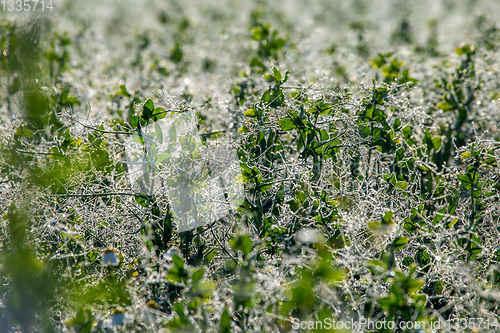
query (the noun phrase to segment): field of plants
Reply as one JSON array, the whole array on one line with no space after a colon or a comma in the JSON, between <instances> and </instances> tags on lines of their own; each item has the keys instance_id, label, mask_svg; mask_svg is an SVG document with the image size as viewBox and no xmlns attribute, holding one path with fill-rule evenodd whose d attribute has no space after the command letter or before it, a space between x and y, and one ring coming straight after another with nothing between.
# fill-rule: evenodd
<instances>
[{"instance_id":1,"label":"field of plants","mask_svg":"<svg viewBox=\"0 0 500 333\"><path fill-rule=\"evenodd\" d=\"M34 10L34 1L5 1L0 6L0 332L416 332L500 332L500 2L493 0L350 0L279 1L123 0L91 1L47 0Z\"/></svg>"}]
</instances>

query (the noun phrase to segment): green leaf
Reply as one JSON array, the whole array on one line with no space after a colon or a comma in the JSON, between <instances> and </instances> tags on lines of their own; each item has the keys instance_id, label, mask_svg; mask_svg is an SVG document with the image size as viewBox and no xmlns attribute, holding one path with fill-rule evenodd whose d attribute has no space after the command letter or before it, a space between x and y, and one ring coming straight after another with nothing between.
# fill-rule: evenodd
<instances>
[{"instance_id":1,"label":"green leaf","mask_svg":"<svg viewBox=\"0 0 500 333\"><path fill-rule=\"evenodd\" d=\"M343 276L343 272L341 270L337 270L332 267L331 263L325 262L321 262L321 263L317 268L314 273L314 277L319 277L327 281L333 282L342 280Z\"/></svg>"},{"instance_id":2,"label":"green leaf","mask_svg":"<svg viewBox=\"0 0 500 333\"><path fill-rule=\"evenodd\" d=\"M178 253L174 253L173 258L173 262L176 267L179 268L179 269L184 267L184 259L180 257L180 256L176 254Z\"/></svg>"},{"instance_id":3,"label":"green leaf","mask_svg":"<svg viewBox=\"0 0 500 333\"><path fill-rule=\"evenodd\" d=\"M154 104L152 100L150 99L148 99L145 103L143 107L143 109L142 118L148 121L152 116L154 108Z\"/></svg>"},{"instance_id":4,"label":"green leaf","mask_svg":"<svg viewBox=\"0 0 500 333\"><path fill-rule=\"evenodd\" d=\"M154 121L156 121L165 118L167 115L166 109L161 107L157 107L153 110L153 114L152 116Z\"/></svg>"},{"instance_id":5,"label":"green leaf","mask_svg":"<svg viewBox=\"0 0 500 333\"><path fill-rule=\"evenodd\" d=\"M271 188L272 184L271 182L271 184L263 183L264 184L259 184L258 187L258 191L263 192L264 192Z\"/></svg>"},{"instance_id":6,"label":"green leaf","mask_svg":"<svg viewBox=\"0 0 500 333\"><path fill-rule=\"evenodd\" d=\"M135 116L131 116L130 123L133 128L137 128L139 121L139 117Z\"/></svg>"},{"instance_id":7,"label":"green leaf","mask_svg":"<svg viewBox=\"0 0 500 333\"><path fill-rule=\"evenodd\" d=\"M91 309L87 308L79 308L75 316L64 322L65 325L69 327L73 327L76 332L83 333L87 333L91 332L96 323L95 318L93 314Z\"/></svg>"},{"instance_id":8,"label":"green leaf","mask_svg":"<svg viewBox=\"0 0 500 333\"><path fill-rule=\"evenodd\" d=\"M441 143L442 141L441 136L437 136L432 139L432 142L433 148L436 152L441 147Z\"/></svg>"},{"instance_id":9,"label":"green leaf","mask_svg":"<svg viewBox=\"0 0 500 333\"><path fill-rule=\"evenodd\" d=\"M472 155L471 151L466 151L459 156L463 159L465 159L470 158Z\"/></svg>"},{"instance_id":10,"label":"green leaf","mask_svg":"<svg viewBox=\"0 0 500 333\"><path fill-rule=\"evenodd\" d=\"M244 175L240 173L240 174L237 175L234 179L235 182L241 184L246 183L248 182L248 178Z\"/></svg>"},{"instance_id":11,"label":"green leaf","mask_svg":"<svg viewBox=\"0 0 500 333\"><path fill-rule=\"evenodd\" d=\"M131 95L127 90L125 85L121 85L119 91L115 92L115 95L122 95L128 97L132 96Z\"/></svg>"},{"instance_id":12,"label":"green leaf","mask_svg":"<svg viewBox=\"0 0 500 333\"><path fill-rule=\"evenodd\" d=\"M457 47L455 50L458 55L469 54L474 54L475 52L475 46L473 45L468 45L466 44L461 47Z\"/></svg>"},{"instance_id":13,"label":"green leaf","mask_svg":"<svg viewBox=\"0 0 500 333\"><path fill-rule=\"evenodd\" d=\"M407 126L402 129L403 134L405 137L405 139L409 139L411 137L412 133L412 128L411 126Z\"/></svg>"},{"instance_id":14,"label":"green leaf","mask_svg":"<svg viewBox=\"0 0 500 333\"><path fill-rule=\"evenodd\" d=\"M275 39L273 43L275 47L276 50L278 50L282 49L286 42L284 39L278 38L276 39Z\"/></svg>"},{"instance_id":15,"label":"green leaf","mask_svg":"<svg viewBox=\"0 0 500 333\"><path fill-rule=\"evenodd\" d=\"M255 57L251 59L250 64L251 67L255 67L259 69L258 72L261 73L265 70L265 67L261 60L256 57Z\"/></svg>"},{"instance_id":16,"label":"green leaf","mask_svg":"<svg viewBox=\"0 0 500 333\"><path fill-rule=\"evenodd\" d=\"M199 297L206 298L212 296L212 295L216 288L216 284L212 282L199 282L192 288L191 292L195 295Z\"/></svg>"},{"instance_id":17,"label":"green leaf","mask_svg":"<svg viewBox=\"0 0 500 333\"><path fill-rule=\"evenodd\" d=\"M262 96L261 99L262 100L267 103L271 101L271 94L270 90L266 90Z\"/></svg>"},{"instance_id":18,"label":"green leaf","mask_svg":"<svg viewBox=\"0 0 500 333\"><path fill-rule=\"evenodd\" d=\"M329 140L330 137L329 136L328 132L325 130L323 128L320 132L320 136L321 136L322 143Z\"/></svg>"},{"instance_id":19,"label":"green leaf","mask_svg":"<svg viewBox=\"0 0 500 333\"><path fill-rule=\"evenodd\" d=\"M140 144L144 144L144 139L142 135L138 135L134 134L132 137L133 142Z\"/></svg>"},{"instance_id":20,"label":"green leaf","mask_svg":"<svg viewBox=\"0 0 500 333\"><path fill-rule=\"evenodd\" d=\"M438 103L436 106L440 109L444 111L446 111L450 110L454 108L454 104L452 104L447 101L445 101Z\"/></svg>"},{"instance_id":21,"label":"green leaf","mask_svg":"<svg viewBox=\"0 0 500 333\"><path fill-rule=\"evenodd\" d=\"M370 60L370 62L373 68L380 68L384 65L385 65L387 60L386 59L392 56L392 53L389 53L385 54L379 53L378 57L374 59Z\"/></svg>"},{"instance_id":22,"label":"green leaf","mask_svg":"<svg viewBox=\"0 0 500 333\"><path fill-rule=\"evenodd\" d=\"M394 249L394 251L396 251L400 250L404 248L408 242L408 238L406 237L398 236L392 243L392 245Z\"/></svg>"},{"instance_id":23,"label":"green leaf","mask_svg":"<svg viewBox=\"0 0 500 333\"><path fill-rule=\"evenodd\" d=\"M169 156L169 154L165 153L163 153L159 155L158 156L155 162L158 164L160 164L168 160Z\"/></svg>"},{"instance_id":24,"label":"green leaf","mask_svg":"<svg viewBox=\"0 0 500 333\"><path fill-rule=\"evenodd\" d=\"M87 259L90 261L88 262L93 262L98 259L101 253L97 251L89 251L91 252L87 253Z\"/></svg>"},{"instance_id":25,"label":"green leaf","mask_svg":"<svg viewBox=\"0 0 500 333\"><path fill-rule=\"evenodd\" d=\"M283 83L286 83L288 81L289 75L290 74L288 70L285 72L285 76L283 80Z\"/></svg>"},{"instance_id":26,"label":"green leaf","mask_svg":"<svg viewBox=\"0 0 500 333\"><path fill-rule=\"evenodd\" d=\"M387 211L389 212L386 212L384 216L382 218L382 223L385 224L390 224L392 220L393 212L391 211Z\"/></svg>"},{"instance_id":27,"label":"green leaf","mask_svg":"<svg viewBox=\"0 0 500 333\"><path fill-rule=\"evenodd\" d=\"M233 238L230 242L230 244L233 248L235 250L240 250L246 255L252 252L253 247L253 243L248 235L241 236L243 235L239 235L237 238Z\"/></svg>"},{"instance_id":28,"label":"green leaf","mask_svg":"<svg viewBox=\"0 0 500 333\"><path fill-rule=\"evenodd\" d=\"M297 191L296 196L300 203L301 202L305 202L307 200L307 196L304 192L300 191Z\"/></svg>"},{"instance_id":29,"label":"green leaf","mask_svg":"<svg viewBox=\"0 0 500 333\"><path fill-rule=\"evenodd\" d=\"M176 127L175 125L172 125L169 132L169 137L171 141L175 142L177 140L177 136Z\"/></svg>"},{"instance_id":30,"label":"green leaf","mask_svg":"<svg viewBox=\"0 0 500 333\"><path fill-rule=\"evenodd\" d=\"M430 256L427 251L423 250L419 250L415 255L415 260L419 265L420 267L424 267L428 265L430 262Z\"/></svg>"},{"instance_id":31,"label":"green leaf","mask_svg":"<svg viewBox=\"0 0 500 333\"><path fill-rule=\"evenodd\" d=\"M300 206L299 205L296 200L290 200L286 202L289 206L292 211L295 212L299 209Z\"/></svg>"},{"instance_id":32,"label":"green leaf","mask_svg":"<svg viewBox=\"0 0 500 333\"><path fill-rule=\"evenodd\" d=\"M385 233L389 232L395 225L392 223L387 224L379 222L371 221L369 222L367 222L368 227L374 232L378 234Z\"/></svg>"},{"instance_id":33,"label":"green leaf","mask_svg":"<svg viewBox=\"0 0 500 333\"><path fill-rule=\"evenodd\" d=\"M424 281L415 279L413 278L409 278L407 282L407 293L410 294L411 294L418 291L424 285ZM424 296L426 295L421 295Z\"/></svg>"},{"instance_id":34,"label":"green leaf","mask_svg":"<svg viewBox=\"0 0 500 333\"><path fill-rule=\"evenodd\" d=\"M16 136L19 137L24 136L28 138L32 136L33 134L33 132L32 131L28 129L23 126L19 126L16 131Z\"/></svg>"},{"instance_id":35,"label":"green leaf","mask_svg":"<svg viewBox=\"0 0 500 333\"><path fill-rule=\"evenodd\" d=\"M398 118L396 118L394 122L393 127L394 131L397 131L401 126L401 120Z\"/></svg>"},{"instance_id":36,"label":"green leaf","mask_svg":"<svg viewBox=\"0 0 500 333\"><path fill-rule=\"evenodd\" d=\"M477 184L479 181L479 174L473 167L469 166L466 174L465 175L461 174L457 175L457 178L462 182L461 187L465 188L466 190L470 190L473 186L477 186Z\"/></svg>"},{"instance_id":37,"label":"green leaf","mask_svg":"<svg viewBox=\"0 0 500 333\"><path fill-rule=\"evenodd\" d=\"M407 182L403 181L398 181L397 183L396 181L395 187L399 188L403 190L407 190L406 189L408 185Z\"/></svg>"},{"instance_id":38,"label":"green leaf","mask_svg":"<svg viewBox=\"0 0 500 333\"><path fill-rule=\"evenodd\" d=\"M256 110L254 109L249 109L244 112L244 114L245 116L253 118L257 116Z\"/></svg>"},{"instance_id":39,"label":"green leaf","mask_svg":"<svg viewBox=\"0 0 500 333\"><path fill-rule=\"evenodd\" d=\"M293 121L288 118L283 118L278 121L278 124L283 131L289 131L295 128Z\"/></svg>"},{"instance_id":40,"label":"green leaf","mask_svg":"<svg viewBox=\"0 0 500 333\"><path fill-rule=\"evenodd\" d=\"M136 202L140 205L144 207L149 207L149 202L148 197L144 195L136 194L135 197Z\"/></svg>"},{"instance_id":41,"label":"green leaf","mask_svg":"<svg viewBox=\"0 0 500 333\"><path fill-rule=\"evenodd\" d=\"M386 268L386 264L382 262L379 260L368 260L367 263L368 265L375 266L382 268Z\"/></svg>"},{"instance_id":42,"label":"green leaf","mask_svg":"<svg viewBox=\"0 0 500 333\"><path fill-rule=\"evenodd\" d=\"M368 260L367 263L368 269L372 274L376 275L384 273L387 269L387 264L379 260Z\"/></svg>"},{"instance_id":43,"label":"green leaf","mask_svg":"<svg viewBox=\"0 0 500 333\"><path fill-rule=\"evenodd\" d=\"M231 329L231 318L227 308L225 308L221 316L220 323L220 327L219 332L222 333L230 333Z\"/></svg>"},{"instance_id":44,"label":"green leaf","mask_svg":"<svg viewBox=\"0 0 500 333\"><path fill-rule=\"evenodd\" d=\"M160 125L156 121L155 125L155 129L156 137L159 143L162 144L163 144L163 133Z\"/></svg>"},{"instance_id":45,"label":"green leaf","mask_svg":"<svg viewBox=\"0 0 500 333\"><path fill-rule=\"evenodd\" d=\"M382 68L382 71L383 73L386 77L391 79L398 76L399 72L399 68L395 67L391 64L390 66L386 66Z\"/></svg>"},{"instance_id":46,"label":"green leaf","mask_svg":"<svg viewBox=\"0 0 500 333\"><path fill-rule=\"evenodd\" d=\"M204 277L205 269L203 268L199 268L201 269L196 270L193 274L192 280L193 278L193 284L195 284Z\"/></svg>"},{"instance_id":47,"label":"green leaf","mask_svg":"<svg viewBox=\"0 0 500 333\"><path fill-rule=\"evenodd\" d=\"M275 66L273 69L274 78L277 83L279 83L280 82L282 77L280 72L279 71Z\"/></svg>"},{"instance_id":48,"label":"green leaf","mask_svg":"<svg viewBox=\"0 0 500 333\"><path fill-rule=\"evenodd\" d=\"M174 310L181 318L182 319L186 317L184 313L184 306L183 302L175 302L173 308L174 306Z\"/></svg>"}]
</instances>

